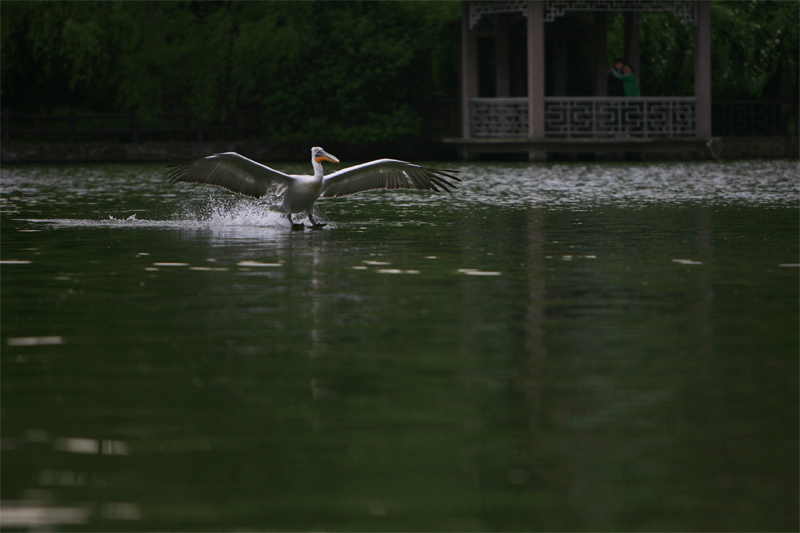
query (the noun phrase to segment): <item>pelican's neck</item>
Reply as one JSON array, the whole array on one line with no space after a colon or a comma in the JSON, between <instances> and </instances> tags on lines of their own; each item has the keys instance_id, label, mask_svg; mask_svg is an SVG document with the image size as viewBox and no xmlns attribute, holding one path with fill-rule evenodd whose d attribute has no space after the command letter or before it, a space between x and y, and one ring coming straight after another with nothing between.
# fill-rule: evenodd
<instances>
[{"instance_id":1,"label":"pelican's neck","mask_svg":"<svg viewBox=\"0 0 800 533\"><path fill-rule=\"evenodd\" d=\"M321 181L324 175L324 171L322 163L316 161L314 157L312 157L312 163L314 170L314 178Z\"/></svg>"}]
</instances>

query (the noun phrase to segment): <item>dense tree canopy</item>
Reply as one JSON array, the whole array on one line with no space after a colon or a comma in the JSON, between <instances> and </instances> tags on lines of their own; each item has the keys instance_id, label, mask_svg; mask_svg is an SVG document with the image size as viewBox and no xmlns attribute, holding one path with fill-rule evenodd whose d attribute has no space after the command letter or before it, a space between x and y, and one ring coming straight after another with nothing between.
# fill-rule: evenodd
<instances>
[{"instance_id":1,"label":"dense tree canopy","mask_svg":"<svg viewBox=\"0 0 800 533\"><path fill-rule=\"evenodd\" d=\"M274 138L302 141L317 138L374 141L417 137L425 103L437 99L457 100L461 2L336 2L252 2L220 1L142 2L2 1L2 107L35 112L74 108L93 111L135 111L145 116L173 110L189 111L211 122L219 122L236 109L263 109L267 134ZM714 98L773 98L796 94L798 71L798 2L771 1L714 2L712 6ZM646 16L642 22L642 83L645 94L676 95L693 93L693 28L668 14ZM620 32L611 24L609 48Z\"/></svg>"},{"instance_id":2,"label":"dense tree canopy","mask_svg":"<svg viewBox=\"0 0 800 533\"><path fill-rule=\"evenodd\" d=\"M424 98L447 97L457 90L459 5L455 2L2 2L2 65L4 106L18 110L41 111L68 105L101 110L135 110L146 115L169 110L188 110L211 122L223 119L232 109L265 109L268 133L286 140L301 140L325 130L327 139L384 140L413 136L418 132L420 103Z\"/></svg>"},{"instance_id":3,"label":"dense tree canopy","mask_svg":"<svg viewBox=\"0 0 800 533\"><path fill-rule=\"evenodd\" d=\"M712 76L713 98L720 99L797 98L800 3L787 1L748 0L744 1L712 1ZM647 14L641 21L642 61L641 84L645 95L690 95L694 93L693 77L694 61L694 27L669 14ZM622 33L621 16L613 33L619 39Z\"/></svg>"}]
</instances>

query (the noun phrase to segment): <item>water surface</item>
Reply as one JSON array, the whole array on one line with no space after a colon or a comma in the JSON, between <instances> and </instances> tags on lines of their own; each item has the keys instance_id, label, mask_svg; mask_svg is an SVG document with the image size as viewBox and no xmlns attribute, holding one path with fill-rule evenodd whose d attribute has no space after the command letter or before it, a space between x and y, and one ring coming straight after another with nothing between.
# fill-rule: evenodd
<instances>
[{"instance_id":1,"label":"water surface","mask_svg":"<svg viewBox=\"0 0 800 533\"><path fill-rule=\"evenodd\" d=\"M796 161L759 162L583 164L455 164L465 181L452 195L415 191L378 191L318 203L324 230L295 232L258 202L200 186L168 186L161 165L9 166L1 171L2 522L5 529L102 530L686 530L792 530L798 527L798 170ZM308 165L274 165L284 171L303 172Z\"/></svg>"}]
</instances>

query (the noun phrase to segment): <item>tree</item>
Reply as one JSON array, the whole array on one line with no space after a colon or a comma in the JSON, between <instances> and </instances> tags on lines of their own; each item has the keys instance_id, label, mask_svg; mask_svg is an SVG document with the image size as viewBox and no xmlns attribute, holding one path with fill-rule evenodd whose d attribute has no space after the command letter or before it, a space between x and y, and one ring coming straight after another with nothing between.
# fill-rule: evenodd
<instances>
[{"instance_id":1,"label":"tree","mask_svg":"<svg viewBox=\"0 0 800 533\"><path fill-rule=\"evenodd\" d=\"M187 110L210 122L222 122L233 109L263 108L270 137L295 141L329 140L374 141L414 137L419 133L422 94L456 94L456 64L442 58L458 58L453 29L458 29L459 5L447 2L3 2L3 80L42 79L51 90L19 91L16 83L3 83L3 98L16 109L37 110L54 105L86 105L98 110L120 109L152 115L168 110Z\"/></svg>"},{"instance_id":2,"label":"tree","mask_svg":"<svg viewBox=\"0 0 800 533\"><path fill-rule=\"evenodd\" d=\"M796 100L798 88L798 21L800 14L800 3L768 0L729 1L716 0L711 2L712 28L712 90L714 99L759 99L764 98ZM694 56L694 27L669 14L646 14L641 21L642 70L640 79L644 95L685 96L694 94L693 76ZM609 32L617 37L622 35L621 20Z\"/></svg>"},{"instance_id":3,"label":"tree","mask_svg":"<svg viewBox=\"0 0 800 533\"><path fill-rule=\"evenodd\" d=\"M63 1L24 2L0 1L2 98L4 107L20 111L51 111L61 108L79 108L94 111L133 111L149 117L167 111L188 111L211 123L223 123L233 110L263 109L265 131L271 139L306 142L398 140L419 137L426 102L436 98L457 99L458 83L460 3L449 1L366 2L344 1L260 2L209 1L149 2ZM778 98L796 105L798 90L798 22L800 3L770 0L724 1L712 1L712 89L714 98ZM644 95L684 96L693 94L694 27L669 14L646 14L641 23L642 71L639 75ZM609 53L619 55L622 44L622 16L609 20Z\"/></svg>"},{"instance_id":4,"label":"tree","mask_svg":"<svg viewBox=\"0 0 800 533\"><path fill-rule=\"evenodd\" d=\"M712 2L712 21L713 27L712 40L714 96L718 98L779 98L783 96L797 100L798 58L798 20L800 16L800 5L796 2L751 0L736 2Z\"/></svg>"}]
</instances>

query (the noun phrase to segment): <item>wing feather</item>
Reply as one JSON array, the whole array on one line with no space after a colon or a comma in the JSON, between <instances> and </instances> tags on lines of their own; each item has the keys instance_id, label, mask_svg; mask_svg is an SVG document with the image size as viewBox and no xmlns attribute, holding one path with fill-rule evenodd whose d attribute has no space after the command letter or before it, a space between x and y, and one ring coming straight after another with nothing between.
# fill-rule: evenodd
<instances>
[{"instance_id":1,"label":"wing feather","mask_svg":"<svg viewBox=\"0 0 800 533\"><path fill-rule=\"evenodd\" d=\"M170 183L181 182L190 182L207 184L222 187L233 192L256 198L260 198L266 196L271 186L276 185L281 193L296 178L270 168L234 152L216 154L196 160L182 160L168 166Z\"/></svg>"},{"instance_id":2,"label":"wing feather","mask_svg":"<svg viewBox=\"0 0 800 533\"><path fill-rule=\"evenodd\" d=\"M455 183L449 180L460 182L459 178L453 174L459 171L427 168L401 161L388 159L382 159L347 168L324 177L322 197L328 198L344 196L364 191L378 189L408 189L412 188L437 191L441 190L449 192L455 187Z\"/></svg>"}]
</instances>

